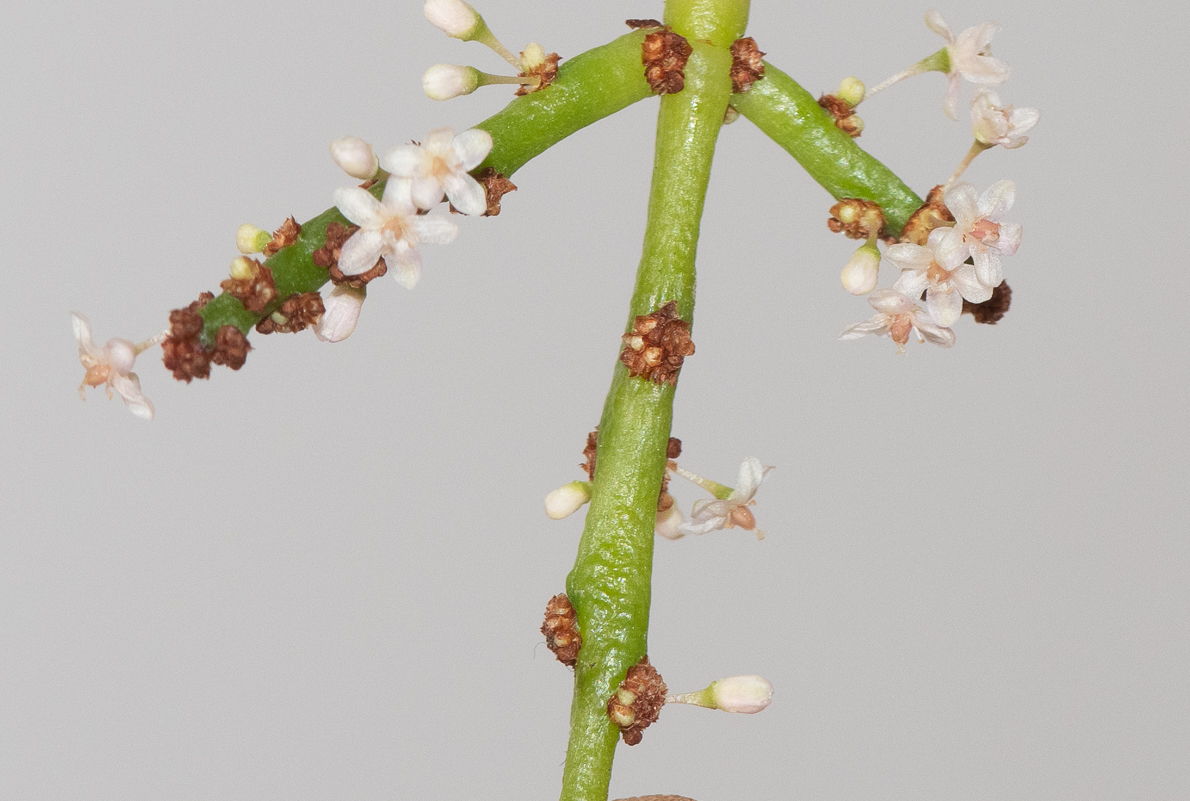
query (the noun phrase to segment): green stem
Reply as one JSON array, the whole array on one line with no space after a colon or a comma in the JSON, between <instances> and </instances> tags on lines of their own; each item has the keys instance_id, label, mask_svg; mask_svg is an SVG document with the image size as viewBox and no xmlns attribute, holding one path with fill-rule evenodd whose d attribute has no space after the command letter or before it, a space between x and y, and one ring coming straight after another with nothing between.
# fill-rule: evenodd
<instances>
[{"instance_id":1,"label":"green stem","mask_svg":"<svg viewBox=\"0 0 1190 801\"><path fill-rule=\"evenodd\" d=\"M890 234L897 235L911 214L921 206L922 200L883 164L860 148L851 137L836 127L832 116L816 102L813 96L787 75L766 62L764 78L752 84L750 91L732 96L732 105L797 160L807 172L835 198L861 198L879 204L883 210Z\"/></svg>"},{"instance_id":2,"label":"green stem","mask_svg":"<svg viewBox=\"0 0 1190 801\"><path fill-rule=\"evenodd\" d=\"M631 377L618 361L600 424L592 499L574 568L567 578L567 592L577 611L583 642L576 667L570 738L561 794L563 801L605 801L619 732L608 718L605 704L629 668L646 654L655 517L671 427L674 386ZM671 2L667 3L666 23L689 38L694 51L685 68L685 90L661 98L653 174L643 252L629 314L629 322L673 300L683 320L693 317L696 247L713 152L730 94L731 55L725 47L704 41L712 38L729 44L742 33L747 13L747 2ZM706 12L711 7L719 7L719 16Z\"/></svg>"}]
</instances>

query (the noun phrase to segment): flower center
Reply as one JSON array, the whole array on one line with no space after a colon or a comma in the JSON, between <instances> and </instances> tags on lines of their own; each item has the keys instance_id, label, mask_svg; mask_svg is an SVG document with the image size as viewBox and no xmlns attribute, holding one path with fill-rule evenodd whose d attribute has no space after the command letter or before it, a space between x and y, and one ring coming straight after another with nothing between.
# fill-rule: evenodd
<instances>
[{"instance_id":1,"label":"flower center","mask_svg":"<svg viewBox=\"0 0 1190 801\"><path fill-rule=\"evenodd\" d=\"M927 278L931 286L944 289L949 288L949 283L952 272L943 268L935 261L933 261L927 271Z\"/></svg>"},{"instance_id":2,"label":"flower center","mask_svg":"<svg viewBox=\"0 0 1190 801\"><path fill-rule=\"evenodd\" d=\"M83 382L86 386L97 387L107 382L111 371L110 365L104 361L87 368Z\"/></svg>"},{"instance_id":3,"label":"flower center","mask_svg":"<svg viewBox=\"0 0 1190 801\"><path fill-rule=\"evenodd\" d=\"M755 529L755 520L753 515L746 505L737 505L732 508L728 516L726 527L732 528L737 526L745 530L751 531Z\"/></svg>"},{"instance_id":4,"label":"flower center","mask_svg":"<svg viewBox=\"0 0 1190 801\"><path fill-rule=\"evenodd\" d=\"M992 245L998 242L1000 234L1000 224L984 219L980 219L972 227L970 234L972 238L979 240L986 245Z\"/></svg>"},{"instance_id":5,"label":"flower center","mask_svg":"<svg viewBox=\"0 0 1190 801\"><path fill-rule=\"evenodd\" d=\"M402 217L395 215L386 220L382 226L382 230L393 234L398 241L403 238L403 233Z\"/></svg>"},{"instance_id":6,"label":"flower center","mask_svg":"<svg viewBox=\"0 0 1190 801\"><path fill-rule=\"evenodd\" d=\"M908 314L900 314L893 317L889 330L891 339L900 346L904 346L909 340L910 335L913 328L912 320Z\"/></svg>"}]
</instances>

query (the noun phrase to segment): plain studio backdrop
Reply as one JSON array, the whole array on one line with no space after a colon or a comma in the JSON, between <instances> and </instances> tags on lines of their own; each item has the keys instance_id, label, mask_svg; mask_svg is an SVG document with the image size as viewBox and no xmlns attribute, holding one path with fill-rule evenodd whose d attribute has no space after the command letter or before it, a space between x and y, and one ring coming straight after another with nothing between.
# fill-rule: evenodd
<instances>
[{"instance_id":1,"label":"plain studio backdrop","mask_svg":"<svg viewBox=\"0 0 1190 801\"><path fill-rule=\"evenodd\" d=\"M507 69L490 50L446 38L423 21L420 1L318 4L218 0L206 3L16 3L0 31L2 230L7 280L0 512L0 797L11 801L554 798L559 790L572 681L538 633L545 601L564 588L583 520L548 521L541 498L574 478L612 373L643 233L656 103L648 100L575 135L522 169L498 219L461 219L457 242L424 248L424 278L414 292L377 281L352 339L335 347L303 335L256 336L245 368L185 385L171 379L154 351L137 368L158 417L145 424L94 389L83 404L69 311L90 315L97 340L146 337L165 327L167 314L225 278L237 225L314 217L348 181L327 156L328 142L355 133L384 150L448 124L460 131L502 108L511 92L502 86L443 104L421 94L421 72L438 61ZM995 18L1003 27L993 48L1014 70L1000 97L1044 112L1026 148L985 153L967 175L978 188L1012 177L1024 244L1005 264L1014 307L997 327L960 322L954 350L914 345L900 358L887 338L839 343L837 333L872 310L840 289L837 274L856 244L826 230L829 197L745 119L722 130L703 226L694 355L682 373L674 420L688 469L731 483L744 456L776 465L754 508L766 540L737 530L657 544L650 655L674 691L695 690L722 676L760 672L777 686L772 707L756 717L669 708L637 747L618 750L612 797L663 792L714 799L1184 799L1190 796L1190 518L1187 501L1187 207L1185 7L1169 3L1011 2L939 6L955 31ZM943 45L921 22L926 6L899 2L790 3L756 0L749 30L770 60L817 94L851 73L874 83ZM893 88L863 104L863 144L921 193L945 178L970 145L970 125L943 117L944 78L933 73ZM568 58L626 32L623 19L661 16L661 3L487 2L479 10L512 50L536 41ZM677 480L674 493L687 510L701 492Z\"/></svg>"}]
</instances>

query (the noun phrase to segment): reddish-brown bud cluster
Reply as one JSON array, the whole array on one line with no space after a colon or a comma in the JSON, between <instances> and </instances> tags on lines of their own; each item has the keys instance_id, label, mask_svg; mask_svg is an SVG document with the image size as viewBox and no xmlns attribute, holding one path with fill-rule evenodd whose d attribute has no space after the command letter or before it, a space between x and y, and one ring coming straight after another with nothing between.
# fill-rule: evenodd
<instances>
[{"instance_id":1,"label":"reddish-brown bud cluster","mask_svg":"<svg viewBox=\"0 0 1190 801\"><path fill-rule=\"evenodd\" d=\"M498 173L490 166L474 174L474 178L485 188L487 207L483 216L499 216L501 209L501 199L504 194L518 189L503 173Z\"/></svg>"},{"instance_id":2,"label":"reddish-brown bud cluster","mask_svg":"<svg viewBox=\"0 0 1190 801\"><path fill-rule=\"evenodd\" d=\"M732 62L730 73L734 93L748 92L754 82L764 77L765 69L761 58L766 54L759 50L755 41L752 37L745 37L735 41L731 46Z\"/></svg>"},{"instance_id":3,"label":"reddish-brown bud cluster","mask_svg":"<svg viewBox=\"0 0 1190 801\"><path fill-rule=\"evenodd\" d=\"M233 370L239 370L245 362L248 351L252 349L245 335L236 327L232 325L224 325L217 331L215 346L209 355L212 363L226 366Z\"/></svg>"},{"instance_id":4,"label":"reddish-brown bud cluster","mask_svg":"<svg viewBox=\"0 0 1190 801\"><path fill-rule=\"evenodd\" d=\"M992 290L992 297L981 303L974 304L964 300L962 312L971 314L977 323L986 324L995 324L1005 316L1011 306L1012 290L1006 282L1002 282Z\"/></svg>"},{"instance_id":5,"label":"reddish-brown bud cluster","mask_svg":"<svg viewBox=\"0 0 1190 801\"><path fill-rule=\"evenodd\" d=\"M872 222L878 222L876 236L882 235L886 227L884 215L879 205L873 202L857 198L843 198L836 203L829 209L831 216L826 223L832 232L841 233L850 238L860 240L866 240L870 237Z\"/></svg>"},{"instance_id":6,"label":"reddish-brown bud cluster","mask_svg":"<svg viewBox=\"0 0 1190 801\"><path fill-rule=\"evenodd\" d=\"M625 21L626 25L632 29L659 28L664 26L660 21L653 19L629 19Z\"/></svg>"},{"instance_id":7,"label":"reddish-brown bud cluster","mask_svg":"<svg viewBox=\"0 0 1190 801\"><path fill-rule=\"evenodd\" d=\"M274 233L272 241L264 247L263 252L266 257L274 254L282 248L294 244L300 235L302 228L293 217L288 217Z\"/></svg>"},{"instance_id":8,"label":"reddish-brown bud cluster","mask_svg":"<svg viewBox=\"0 0 1190 801\"><path fill-rule=\"evenodd\" d=\"M645 76L654 93L661 95L679 93L684 87L684 67L693 50L684 37L667 29L648 34L642 44L642 62L645 66Z\"/></svg>"},{"instance_id":9,"label":"reddish-brown bud cluster","mask_svg":"<svg viewBox=\"0 0 1190 801\"><path fill-rule=\"evenodd\" d=\"M234 326L226 325L218 329L214 348L205 347L200 339L206 322L198 312L215 297L212 293L204 292L186 308L172 310L170 314L170 332L162 342L163 362L177 380L189 382L195 378L209 379L211 362L227 366L237 371L245 362L247 353L251 348L242 332Z\"/></svg>"},{"instance_id":10,"label":"reddish-brown bud cluster","mask_svg":"<svg viewBox=\"0 0 1190 801\"><path fill-rule=\"evenodd\" d=\"M565 594L559 594L552 597L547 604L544 621L541 630L546 639L547 646L563 664L571 667L575 666L582 639L577 627L577 612Z\"/></svg>"},{"instance_id":11,"label":"reddish-brown bud cluster","mask_svg":"<svg viewBox=\"0 0 1190 801\"><path fill-rule=\"evenodd\" d=\"M956 221L944 202L944 185L936 185L929 193L923 205L912 214L902 229L900 241L925 246L931 231L937 228L951 225Z\"/></svg>"},{"instance_id":12,"label":"reddish-brown bud cluster","mask_svg":"<svg viewBox=\"0 0 1190 801\"><path fill-rule=\"evenodd\" d=\"M257 261L244 258L250 265L250 274L243 278L228 278L220 283L221 289L241 301L245 309L254 313L260 313L277 297L277 291L271 269Z\"/></svg>"},{"instance_id":13,"label":"reddish-brown bud cluster","mask_svg":"<svg viewBox=\"0 0 1190 801\"><path fill-rule=\"evenodd\" d=\"M295 333L317 324L326 311L321 296L317 291L291 295L275 312L259 321L254 329L261 334L282 333Z\"/></svg>"},{"instance_id":14,"label":"reddish-brown bud cluster","mask_svg":"<svg viewBox=\"0 0 1190 801\"><path fill-rule=\"evenodd\" d=\"M515 96L523 96L543 89L550 85L557 75L560 56L556 53L549 53L541 64L519 73L519 77L540 77L540 83L536 85L520 85L515 92Z\"/></svg>"},{"instance_id":15,"label":"reddish-brown bud cluster","mask_svg":"<svg viewBox=\"0 0 1190 801\"><path fill-rule=\"evenodd\" d=\"M685 357L696 352L689 333L689 323L678 318L676 301L669 301L652 314L635 317L633 330L621 336L625 346L620 355L620 360L628 367L630 376L639 376L655 382L675 384Z\"/></svg>"},{"instance_id":16,"label":"reddish-brown bud cluster","mask_svg":"<svg viewBox=\"0 0 1190 801\"><path fill-rule=\"evenodd\" d=\"M608 717L620 728L624 743L631 746L641 742L643 730L658 719L661 708L665 702L667 688L659 673L650 664L646 654L640 662L629 669L624 680L610 697L607 704Z\"/></svg>"},{"instance_id":17,"label":"reddish-brown bud cluster","mask_svg":"<svg viewBox=\"0 0 1190 801\"><path fill-rule=\"evenodd\" d=\"M834 119L834 125L854 139L861 136L863 128L862 118L855 114L855 109L850 104L833 94L826 94L819 97L818 104L830 113Z\"/></svg>"},{"instance_id":18,"label":"reddish-brown bud cluster","mask_svg":"<svg viewBox=\"0 0 1190 801\"><path fill-rule=\"evenodd\" d=\"M328 270L331 281L337 286L343 284L357 289L365 287L370 281L387 274L387 264L381 257L372 268L361 274L345 276L338 267L338 260L343 246L353 233L358 230L358 226L341 224L333 221L327 227L324 245L312 254L312 260L315 264Z\"/></svg>"}]
</instances>

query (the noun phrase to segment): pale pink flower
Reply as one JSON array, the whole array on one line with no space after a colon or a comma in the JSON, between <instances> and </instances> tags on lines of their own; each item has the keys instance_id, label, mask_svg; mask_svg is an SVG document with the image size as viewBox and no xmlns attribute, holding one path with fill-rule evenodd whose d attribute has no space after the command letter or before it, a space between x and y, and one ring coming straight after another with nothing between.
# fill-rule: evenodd
<instances>
[{"instance_id":1,"label":"pale pink flower","mask_svg":"<svg viewBox=\"0 0 1190 801\"><path fill-rule=\"evenodd\" d=\"M474 216L481 215L487 210L486 190L467 173L483 162L494 144L489 133L479 129L472 129L455 136L451 128L441 128L430 132L423 144L400 146L388 151L381 163L393 176L412 179L412 200L418 208L429 209L442 201L444 195L449 198L452 205L461 213Z\"/></svg>"},{"instance_id":2,"label":"pale pink flower","mask_svg":"<svg viewBox=\"0 0 1190 801\"><path fill-rule=\"evenodd\" d=\"M920 342L929 341L942 347L948 348L954 345L955 335L951 329L939 325L910 298L899 292L891 289L879 289L868 295L868 303L878 311L870 319L847 327L840 336L841 340L857 339L866 335L889 336L897 345L899 353L904 354L906 345L911 334L916 334Z\"/></svg>"},{"instance_id":3,"label":"pale pink flower","mask_svg":"<svg viewBox=\"0 0 1190 801\"><path fill-rule=\"evenodd\" d=\"M949 269L941 263L936 251L940 243L950 232L950 228L939 228L931 231L926 247L910 243L900 243L890 246L885 254L885 259L902 271L892 289L910 298L919 298L925 291L926 307L933 321L940 326L949 328L960 318L963 298L975 304L991 298L992 289L979 281L973 264L959 263Z\"/></svg>"},{"instance_id":4,"label":"pale pink flower","mask_svg":"<svg viewBox=\"0 0 1190 801\"><path fill-rule=\"evenodd\" d=\"M977 197L974 187L967 183L954 184L945 191L944 202L955 218L955 227L935 229L942 232L935 248L936 257L942 266L952 268L972 257L976 277L982 285L993 288L1003 281L1001 257L1013 255L1019 247L1023 228L1018 224L1001 222L1002 216L1012 207L1015 196L1015 183L1010 180L1003 180L994 184Z\"/></svg>"},{"instance_id":5,"label":"pale pink flower","mask_svg":"<svg viewBox=\"0 0 1190 801\"><path fill-rule=\"evenodd\" d=\"M973 83L994 85L1004 83L1009 76L1010 66L1004 61L991 57L990 42L1000 27L994 22L987 22L964 30L956 37L938 11L932 8L924 15L927 26L946 40L946 49L949 60L948 85L944 106L945 114L956 120L961 78L965 78Z\"/></svg>"},{"instance_id":6,"label":"pale pink flower","mask_svg":"<svg viewBox=\"0 0 1190 801\"><path fill-rule=\"evenodd\" d=\"M423 243L446 244L456 237L458 230L455 222L443 217L418 214L411 197L411 181L390 176L382 200L378 200L368 191L356 186L335 190L335 203L344 217L361 227L343 244L338 263L339 269L346 275L356 275L370 270L382 256L392 268L397 282L410 289L418 282L422 264L418 246Z\"/></svg>"},{"instance_id":7,"label":"pale pink flower","mask_svg":"<svg viewBox=\"0 0 1190 801\"><path fill-rule=\"evenodd\" d=\"M1040 119L1040 112L1033 108L1015 108L1010 105L1001 107L998 95L990 89L981 88L973 98L971 109L974 136L978 142L989 148L999 144L1007 149L1013 149L1023 146L1029 139L1024 134L1033 128Z\"/></svg>"},{"instance_id":8,"label":"pale pink flower","mask_svg":"<svg viewBox=\"0 0 1190 801\"><path fill-rule=\"evenodd\" d=\"M748 531L755 531L755 519L749 507L753 505L756 492L773 467L765 467L756 457L749 457L740 466L734 490L704 479L680 468L675 469L676 473L710 490L717 498L697 501L694 505L690 521L676 526L676 531L683 535L694 534L703 534L716 530L738 527ZM763 538L763 532L757 531L757 538Z\"/></svg>"},{"instance_id":9,"label":"pale pink flower","mask_svg":"<svg viewBox=\"0 0 1190 801\"><path fill-rule=\"evenodd\" d=\"M85 400L85 386L97 387L106 384L108 399L112 398L114 389L120 395L131 412L140 419L151 420L154 414L154 406L143 393L137 375L132 371L137 355L149 347L162 341L164 334L137 345L125 339L111 338L102 349L93 342L89 320L80 313L72 312L73 331L78 343L80 364L86 369L85 377L79 387L79 396Z\"/></svg>"}]
</instances>

